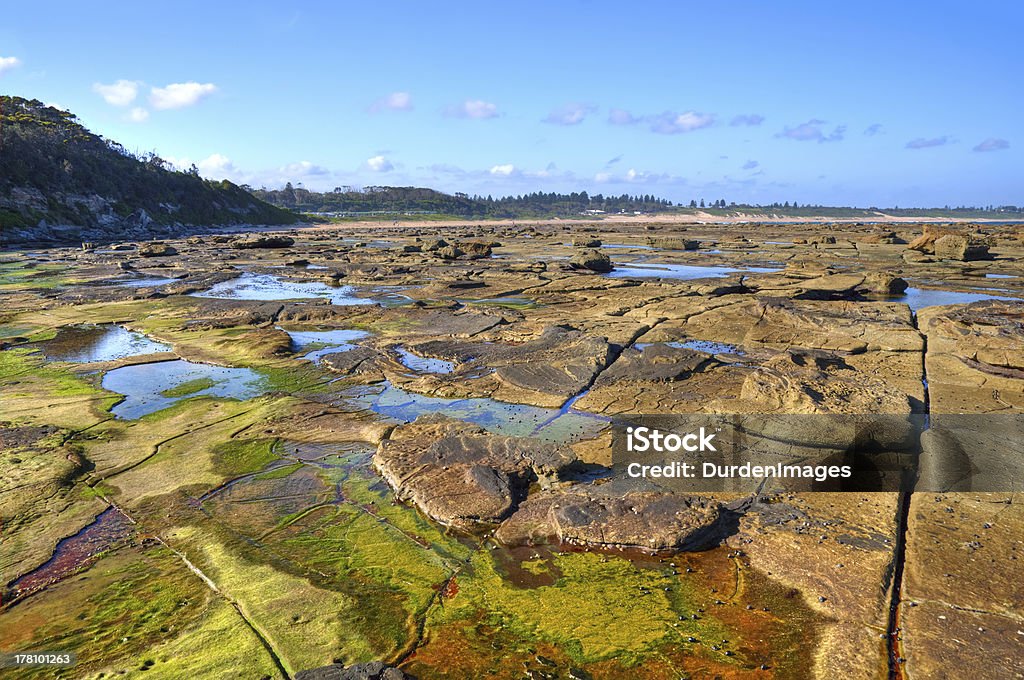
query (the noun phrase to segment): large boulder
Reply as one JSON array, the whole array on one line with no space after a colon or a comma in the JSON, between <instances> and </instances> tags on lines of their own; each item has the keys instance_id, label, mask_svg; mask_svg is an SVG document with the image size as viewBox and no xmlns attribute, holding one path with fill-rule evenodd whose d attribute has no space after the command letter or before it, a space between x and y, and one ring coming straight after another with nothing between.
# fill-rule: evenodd
<instances>
[{"instance_id":1,"label":"large boulder","mask_svg":"<svg viewBox=\"0 0 1024 680\"><path fill-rule=\"evenodd\" d=\"M934 255L940 259L962 261L982 260L989 258L989 249L987 245L973 240L963 234L950 234L937 239L934 244Z\"/></svg>"},{"instance_id":2,"label":"large boulder","mask_svg":"<svg viewBox=\"0 0 1024 680\"><path fill-rule=\"evenodd\" d=\"M382 441L373 457L373 463L394 491L398 499L412 502L423 512L440 523L467 529L477 524L498 522L508 516L525 496L530 485L539 481L545 484L557 479L561 472L575 463L575 457L569 449L527 438L508 437L491 434L479 427L440 416L419 417L414 423L398 426L387 440Z\"/></svg>"},{"instance_id":3,"label":"large boulder","mask_svg":"<svg viewBox=\"0 0 1024 680\"><path fill-rule=\"evenodd\" d=\"M178 253L177 249L167 244L160 242L151 242L140 247L137 252L138 256L147 258L154 257L161 257L177 255Z\"/></svg>"},{"instance_id":4,"label":"large boulder","mask_svg":"<svg viewBox=\"0 0 1024 680\"><path fill-rule=\"evenodd\" d=\"M465 253L458 247L451 245L446 245L446 246L439 248L434 251L437 257L444 260L456 260Z\"/></svg>"},{"instance_id":5,"label":"large boulder","mask_svg":"<svg viewBox=\"0 0 1024 680\"><path fill-rule=\"evenodd\" d=\"M886 295L899 295L905 292L908 286L907 281L900 277L884 272L872 272L865 276L862 286L862 290L875 294Z\"/></svg>"},{"instance_id":6,"label":"large boulder","mask_svg":"<svg viewBox=\"0 0 1024 680\"><path fill-rule=\"evenodd\" d=\"M294 243L294 239L290 237L281 235L262 235L260 236L248 236L237 239L231 242L230 247L234 249L261 249L284 248L291 247Z\"/></svg>"},{"instance_id":7,"label":"large boulder","mask_svg":"<svg viewBox=\"0 0 1024 680\"><path fill-rule=\"evenodd\" d=\"M613 265L608 255L598 250L589 248L578 250L570 260L570 266L574 269L584 269L601 273L612 271Z\"/></svg>"},{"instance_id":8,"label":"large boulder","mask_svg":"<svg viewBox=\"0 0 1024 680\"><path fill-rule=\"evenodd\" d=\"M486 258L492 256L492 250L490 244L479 242L467 242L459 245L466 258L472 260Z\"/></svg>"}]
</instances>

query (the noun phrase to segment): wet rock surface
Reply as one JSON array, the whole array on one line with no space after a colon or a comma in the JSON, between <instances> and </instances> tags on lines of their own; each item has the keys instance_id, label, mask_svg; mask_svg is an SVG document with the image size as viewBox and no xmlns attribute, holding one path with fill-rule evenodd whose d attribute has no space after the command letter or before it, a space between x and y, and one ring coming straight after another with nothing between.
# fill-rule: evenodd
<instances>
[{"instance_id":1,"label":"wet rock surface","mask_svg":"<svg viewBox=\"0 0 1024 680\"><path fill-rule=\"evenodd\" d=\"M496 532L496 538L503 543L513 545L550 542L620 549L637 549L655 552L659 551L697 549L713 544L725 531L724 511L714 499L699 496L671 494L657 489L637 489L635 484L613 484L593 485L577 484L569 487L532 494Z\"/></svg>"},{"instance_id":2,"label":"wet rock surface","mask_svg":"<svg viewBox=\"0 0 1024 680\"><path fill-rule=\"evenodd\" d=\"M411 424L397 427L379 446L372 463L395 490L397 498L415 503L425 514L442 523L466 528L476 523L492 523L505 519L525 496L527 488L534 483L548 484L558 479L560 474L576 462L570 451L551 445L544 445L528 439L489 435L484 429L439 417L424 417Z\"/></svg>"},{"instance_id":3,"label":"wet rock surface","mask_svg":"<svg viewBox=\"0 0 1024 680\"><path fill-rule=\"evenodd\" d=\"M294 676L296 680L415 680L414 677L392 666L388 666L381 662L371 662L362 664L357 664L347 667L340 664L335 664L314 669L301 671Z\"/></svg>"},{"instance_id":4,"label":"wet rock surface","mask_svg":"<svg viewBox=\"0 0 1024 680\"><path fill-rule=\"evenodd\" d=\"M1018 671L1021 598L1013 581L1020 531L1014 495L984 489L1024 474L1011 464L980 476L972 454L1021 435L989 426L942 430L941 419L955 413L1003 417L1024 411L1023 243L1016 228L993 225L705 225L607 221L589 224L333 225L277 233L221 234L119 246L25 251L1 257L0 566L5 588L32 573L55 576L0 613L2 648L27 648L42 625L80 652L83 673L163 673L163 677L249 675L340 673L501 676L509 669L565 677L884 677L895 662L905 676L1013 677ZM812 423L883 414L860 429L874 456L902 448L928 415L923 457L964 463L942 493L778 492L772 488L682 493L615 477L609 420L643 413L716 418L743 413L783 460L828 461L841 435ZM138 419L114 417L126 394L103 389L105 375L175 357L208 366L206 377L141 395L164 406ZM172 349L161 356L120 356L89 364L47 360L45 350L88 328L118 325ZM96 544L58 570L37 572L110 507L134 521L130 539ZM260 374L252 392L216 394L216 378L227 368ZM258 277L260 299L199 297L243 277ZM291 332L326 338L338 330L353 334L343 345L292 342ZM800 430L784 418L803 414L813 425Z\"/></svg>"}]
</instances>

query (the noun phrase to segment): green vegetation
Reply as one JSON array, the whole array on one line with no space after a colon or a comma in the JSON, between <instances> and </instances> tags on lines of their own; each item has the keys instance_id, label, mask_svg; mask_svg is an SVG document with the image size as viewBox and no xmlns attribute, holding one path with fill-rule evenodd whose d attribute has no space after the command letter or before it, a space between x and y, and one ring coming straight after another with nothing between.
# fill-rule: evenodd
<instances>
[{"instance_id":1,"label":"green vegetation","mask_svg":"<svg viewBox=\"0 0 1024 680\"><path fill-rule=\"evenodd\" d=\"M210 388L217 384L215 381L208 377L203 377L190 380L160 392L161 396L172 398L189 396Z\"/></svg>"},{"instance_id":2,"label":"green vegetation","mask_svg":"<svg viewBox=\"0 0 1024 680\"><path fill-rule=\"evenodd\" d=\"M277 458L274 449L276 441L272 439L254 440L248 440L230 439L213 446L214 462L215 471L227 478L235 477L263 469Z\"/></svg>"},{"instance_id":3,"label":"green vegetation","mask_svg":"<svg viewBox=\"0 0 1024 680\"><path fill-rule=\"evenodd\" d=\"M672 202L651 195L635 196L625 195L617 196L589 195L586 191L567 194L536 192L530 194L500 198L474 196L458 193L451 195L425 188L371 186L358 191L347 187L340 187L330 192L320 193L294 187L289 183L281 190L262 189L253 191L254 195L277 206L308 213L329 213L333 216L398 215L443 215L465 218L512 218L572 216L588 210L609 212L660 212L672 208Z\"/></svg>"},{"instance_id":4,"label":"green vegetation","mask_svg":"<svg viewBox=\"0 0 1024 680\"><path fill-rule=\"evenodd\" d=\"M268 205L227 180L215 181L202 179L194 168L184 172L172 170L168 163L154 154L134 155L115 142L101 138L83 127L73 114L22 97L0 96L0 147L5 161L0 165L0 199L7 205L0 213L0 236L15 228L45 237L47 231L36 227L41 220L51 223L98 228L101 216L113 216L145 227L147 220L142 217L142 210L156 225L203 225L248 223L291 224L299 219L293 213Z\"/></svg>"},{"instance_id":5,"label":"green vegetation","mask_svg":"<svg viewBox=\"0 0 1024 680\"><path fill-rule=\"evenodd\" d=\"M767 215L774 219L809 217L860 219L871 221L883 214L907 217L944 217L952 219L1022 219L1024 208L1010 205L1005 206L921 208L866 208L801 204L787 201L763 205L728 202L724 199L709 201L698 199L677 203L651 195L631 195L607 196L584 191L565 194L539 192L499 198L467 195L463 193L447 194L427 188L371 186L358 190L348 187L338 187L329 192L316 192L288 184L282 189L260 189L251 191L257 197L279 207L310 214L315 218L336 220L411 217L418 220L463 219L519 219L586 216L598 219L605 215L641 213L668 213L685 217L699 214L726 217Z\"/></svg>"}]
</instances>

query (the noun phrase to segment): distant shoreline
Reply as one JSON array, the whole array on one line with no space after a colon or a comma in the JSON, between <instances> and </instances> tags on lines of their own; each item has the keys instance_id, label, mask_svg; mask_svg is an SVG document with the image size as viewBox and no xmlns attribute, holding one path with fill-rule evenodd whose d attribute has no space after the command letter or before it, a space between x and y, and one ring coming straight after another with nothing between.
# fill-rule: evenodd
<instances>
[{"instance_id":1,"label":"distant shoreline","mask_svg":"<svg viewBox=\"0 0 1024 680\"><path fill-rule=\"evenodd\" d=\"M824 224L831 223L854 224L954 224L963 223L1024 225L1024 220L1004 220L991 218L965 219L949 217L910 217L881 214L872 218L812 216L798 217L751 215L721 216L704 213L691 215L654 214L650 215L620 215L562 218L536 218L524 219L490 218L414 219L403 219L399 216L374 219L357 219L323 223L304 223L289 228L320 229L351 228L389 226L395 223L403 227L469 226L480 224L505 226L520 225L548 225L552 224L569 225L618 224L629 225L654 224L700 224L704 225L723 224L772 224L776 225L797 224ZM275 230L286 231L287 227Z\"/></svg>"}]
</instances>

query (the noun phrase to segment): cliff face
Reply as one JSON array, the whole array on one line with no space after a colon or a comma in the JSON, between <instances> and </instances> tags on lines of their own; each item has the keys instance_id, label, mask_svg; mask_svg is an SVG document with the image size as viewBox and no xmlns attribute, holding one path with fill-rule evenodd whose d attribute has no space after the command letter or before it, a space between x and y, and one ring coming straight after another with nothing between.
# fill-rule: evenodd
<instances>
[{"instance_id":1,"label":"cliff face","mask_svg":"<svg viewBox=\"0 0 1024 680\"><path fill-rule=\"evenodd\" d=\"M212 226L254 224L281 225L297 222L297 215L263 202L230 182L205 180L196 173L176 171L156 155L135 156L115 142L101 138L83 127L73 114L50 107L38 101L0 95L0 244L27 242L73 243L79 241L121 240L176 236Z\"/></svg>"}]
</instances>

